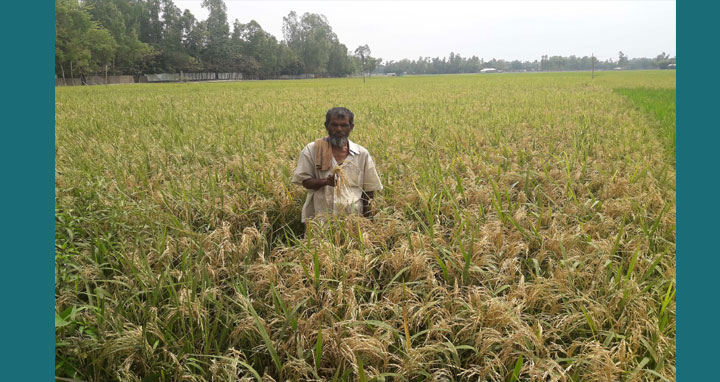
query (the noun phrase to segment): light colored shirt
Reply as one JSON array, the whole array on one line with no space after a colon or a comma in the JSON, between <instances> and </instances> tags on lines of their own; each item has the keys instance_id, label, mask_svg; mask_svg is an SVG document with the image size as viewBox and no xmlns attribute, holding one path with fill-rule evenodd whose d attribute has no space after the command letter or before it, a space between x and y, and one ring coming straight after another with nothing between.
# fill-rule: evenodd
<instances>
[{"instance_id":1,"label":"light colored shirt","mask_svg":"<svg viewBox=\"0 0 720 382\"><path fill-rule=\"evenodd\" d=\"M362 192L378 191L384 189L376 170L374 162L367 149L349 140L349 153L341 166L348 179L348 187L340 187L339 195L336 190L340 180L336 180L336 187L324 186L317 190L309 190L302 211L302 222L317 216L341 213L354 214L363 214ZM293 174L292 183L301 185L304 180L312 178L326 179L332 172L332 168L328 171L322 171L316 168L315 157L315 143L311 142L302 149L296 168ZM339 164L333 156L332 163L333 168Z\"/></svg>"}]
</instances>

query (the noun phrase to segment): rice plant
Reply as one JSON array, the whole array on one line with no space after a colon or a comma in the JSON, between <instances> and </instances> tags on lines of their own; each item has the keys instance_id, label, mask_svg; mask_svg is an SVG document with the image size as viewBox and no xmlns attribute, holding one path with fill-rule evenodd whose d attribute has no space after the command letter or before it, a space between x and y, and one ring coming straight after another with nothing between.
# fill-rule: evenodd
<instances>
[{"instance_id":1,"label":"rice plant","mask_svg":"<svg viewBox=\"0 0 720 382\"><path fill-rule=\"evenodd\" d=\"M365 380L440 380L541 381L675 380L675 162L653 114L637 107L613 88L675 89L675 72L616 73L559 73L435 76L351 79L216 83L150 84L63 88L56 89L56 376L84 381ZM352 139L371 151L386 189L374 200L374 220L350 216L304 226L299 219L305 191L289 182L301 147L323 135L324 113L333 106L348 106L356 115Z\"/></svg>"}]
</instances>

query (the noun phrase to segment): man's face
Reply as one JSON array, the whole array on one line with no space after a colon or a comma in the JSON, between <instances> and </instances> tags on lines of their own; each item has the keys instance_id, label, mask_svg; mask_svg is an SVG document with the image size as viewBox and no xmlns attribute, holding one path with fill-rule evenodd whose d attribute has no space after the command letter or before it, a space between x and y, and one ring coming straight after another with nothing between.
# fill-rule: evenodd
<instances>
[{"instance_id":1,"label":"man's face","mask_svg":"<svg viewBox=\"0 0 720 382\"><path fill-rule=\"evenodd\" d=\"M344 146L347 142L348 137L354 126L350 124L348 116L331 116L331 119L329 123L326 127L329 137L330 143L336 146Z\"/></svg>"}]
</instances>

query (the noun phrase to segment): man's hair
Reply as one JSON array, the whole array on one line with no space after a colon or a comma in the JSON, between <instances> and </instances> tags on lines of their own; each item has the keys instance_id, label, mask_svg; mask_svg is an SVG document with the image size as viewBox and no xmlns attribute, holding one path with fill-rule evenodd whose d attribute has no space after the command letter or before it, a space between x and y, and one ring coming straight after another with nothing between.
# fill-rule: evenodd
<instances>
[{"instance_id":1,"label":"man's hair","mask_svg":"<svg viewBox=\"0 0 720 382\"><path fill-rule=\"evenodd\" d=\"M325 126L327 127L333 117L348 117L349 122L350 126L354 124L354 115L349 109L342 107L336 107L331 109L326 113L326 117Z\"/></svg>"}]
</instances>

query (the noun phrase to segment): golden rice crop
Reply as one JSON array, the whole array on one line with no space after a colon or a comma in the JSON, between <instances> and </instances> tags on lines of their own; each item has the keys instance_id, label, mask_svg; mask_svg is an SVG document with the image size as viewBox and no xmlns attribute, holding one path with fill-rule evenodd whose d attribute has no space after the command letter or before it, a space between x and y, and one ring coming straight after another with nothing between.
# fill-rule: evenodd
<instances>
[{"instance_id":1,"label":"golden rice crop","mask_svg":"<svg viewBox=\"0 0 720 382\"><path fill-rule=\"evenodd\" d=\"M675 72L598 73L593 81L588 73L471 75L350 79L221 83L153 84L60 88L56 92L56 375L80 380L165 381L283 380L525 380L542 381L675 380L675 169L652 119L611 89L615 87L675 88ZM376 196L374 220L351 217L303 227L299 219L305 191L289 182L301 147L323 135L324 113L333 106L346 106L356 113L352 139L371 151L386 190Z\"/></svg>"}]
</instances>

